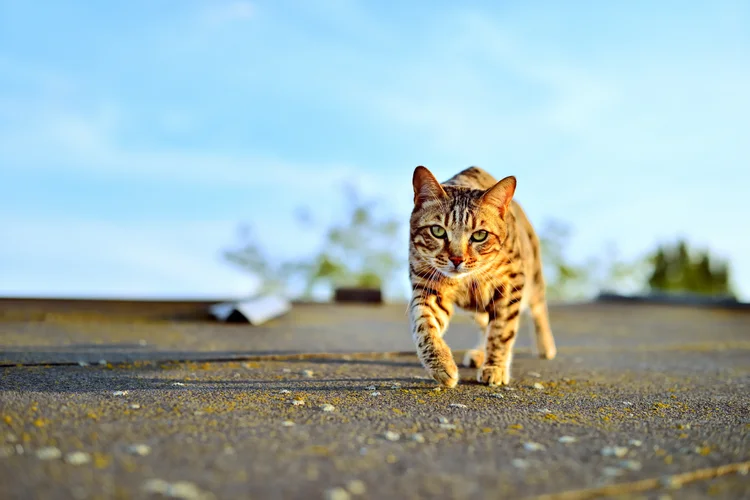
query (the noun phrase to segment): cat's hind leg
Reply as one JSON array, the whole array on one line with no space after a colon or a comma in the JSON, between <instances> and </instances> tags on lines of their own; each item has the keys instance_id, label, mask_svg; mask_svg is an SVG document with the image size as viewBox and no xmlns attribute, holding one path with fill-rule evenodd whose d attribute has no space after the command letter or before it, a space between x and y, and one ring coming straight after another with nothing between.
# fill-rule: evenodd
<instances>
[{"instance_id":1,"label":"cat's hind leg","mask_svg":"<svg viewBox=\"0 0 750 500\"><path fill-rule=\"evenodd\" d=\"M472 349L468 349L464 357L463 364L466 367L479 368L484 364L485 356L487 333L487 327L489 323L489 314L485 312L475 313L474 319L479 328L479 337L478 344Z\"/></svg>"},{"instance_id":2,"label":"cat's hind leg","mask_svg":"<svg viewBox=\"0 0 750 500\"><path fill-rule=\"evenodd\" d=\"M547 305L545 294L545 285L540 268L535 273L533 280L530 284L529 305L530 312L534 323L535 337L538 354L540 358L547 359L551 359L555 358L557 352L554 337L551 330Z\"/></svg>"}]
</instances>

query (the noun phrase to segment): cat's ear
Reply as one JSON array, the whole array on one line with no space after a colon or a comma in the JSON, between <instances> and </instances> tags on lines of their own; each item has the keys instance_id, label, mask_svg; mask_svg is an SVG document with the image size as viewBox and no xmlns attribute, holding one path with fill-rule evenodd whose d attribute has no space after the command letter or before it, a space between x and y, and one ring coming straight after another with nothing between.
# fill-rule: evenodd
<instances>
[{"instance_id":1,"label":"cat's ear","mask_svg":"<svg viewBox=\"0 0 750 500\"><path fill-rule=\"evenodd\" d=\"M419 205L424 202L430 200L439 199L447 195L440 184L431 172L423 166L417 166L413 175L414 201L415 205Z\"/></svg>"},{"instance_id":2,"label":"cat's ear","mask_svg":"<svg viewBox=\"0 0 750 500\"><path fill-rule=\"evenodd\" d=\"M513 176L508 176L497 183L484 194L482 200L486 203L498 209L500 213L500 217L504 220L516 188L516 178Z\"/></svg>"}]
</instances>

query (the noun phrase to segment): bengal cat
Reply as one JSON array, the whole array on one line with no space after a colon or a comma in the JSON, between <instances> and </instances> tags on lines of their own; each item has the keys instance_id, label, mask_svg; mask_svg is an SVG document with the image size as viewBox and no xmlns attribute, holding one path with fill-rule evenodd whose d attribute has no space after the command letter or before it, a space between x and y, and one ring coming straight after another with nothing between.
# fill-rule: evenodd
<instances>
[{"instance_id":1,"label":"bengal cat","mask_svg":"<svg viewBox=\"0 0 750 500\"><path fill-rule=\"evenodd\" d=\"M489 385L509 384L511 361L522 309L529 309L534 320L537 346L540 357L551 360L557 353L549 323L538 237L522 209L513 198L516 186L516 178L510 175L498 182L487 172L477 167L467 168L441 185L427 168L419 165L413 173L414 207L411 215L409 256L412 293L409 309L412 334L420 361L434 379L445 387L455 387L458 382L458 370L450 348L442 338L456 306L474 313L481 331L478 345L466 354L463 365L478 367L477 381Z\"/></svg>"}]
</instances>

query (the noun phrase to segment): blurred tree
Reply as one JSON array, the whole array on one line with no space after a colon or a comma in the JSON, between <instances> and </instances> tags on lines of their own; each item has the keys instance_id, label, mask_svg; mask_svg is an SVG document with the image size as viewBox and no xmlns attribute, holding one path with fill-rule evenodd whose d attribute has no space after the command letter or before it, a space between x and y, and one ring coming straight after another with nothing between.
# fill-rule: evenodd
<instances>
[{"instance_id":1,"label":"blurred tree","mask_svg":"<svg viewBox=\"0 0 750 500\"><path fill-rule=\"evenodd\" d=\"M690 250L686 241L681 239L672 245L660 245L653 253L650 258L652 269L647 281L651 290L670 293L675 292L682 292L733 297L735 296L730 283L729 262L711 256L709 250Z\"/></svg>"},{"instance_id":2,"label":"blurred tree","mask_svg":"<svg viewBox=\"0 0 750 500\"><path fill-rule=\"evenodd\" d=\"M275 262L262 252L256 240L248 236L249 232L245 228L243 241L238 248L225 251L224 255L227 260L243 269L251 272L263 281L263 292L280 293L303 299L312 299L321 288L330 295L335 288L344 286L386 288L399 269L404 265L393 252L400 227L398 220L393 218L379 218L375 216L377 203L371 200L363 200L353 186L347 184L344 191L347 201L346 217L342 222L320 230L325 236L321 247L313 256L285 262ZM308 208L298 208L296 212L298 224L307 228L315 227L314 218ZM300 294L293 294L294 285L301 285Z\"/></svg>"}]
</instances>

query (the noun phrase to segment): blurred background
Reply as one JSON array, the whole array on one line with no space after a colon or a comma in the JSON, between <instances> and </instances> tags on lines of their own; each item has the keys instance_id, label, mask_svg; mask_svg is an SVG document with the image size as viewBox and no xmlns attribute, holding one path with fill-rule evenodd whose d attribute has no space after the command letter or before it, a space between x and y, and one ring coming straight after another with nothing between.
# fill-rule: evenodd
<instances>
[{"instance_id":1,"label":"blurred background","mask_svg":"<svg viewBox=\"0 0 750 500\"><path fill-rule=\"evenodd\" d=\"M408 218L412 201L411 175L415 166L426 165L443 181L467 166L479 165L497 177L518 176L516 195L543 238L550 294L557 301L585 300L604 290L628 293L679 291L750 299L750 3L743 1L522 2L205 0L80 2L0 0L0 296L176 298L240 297L274 289L296 298L326 299L336 285L382 286L388 300L401 300L409 290L406 269Z\"/></svg>"}]
</instances>

